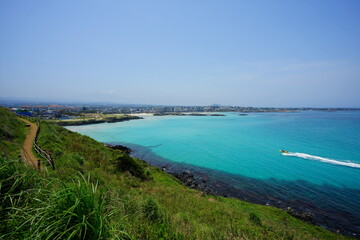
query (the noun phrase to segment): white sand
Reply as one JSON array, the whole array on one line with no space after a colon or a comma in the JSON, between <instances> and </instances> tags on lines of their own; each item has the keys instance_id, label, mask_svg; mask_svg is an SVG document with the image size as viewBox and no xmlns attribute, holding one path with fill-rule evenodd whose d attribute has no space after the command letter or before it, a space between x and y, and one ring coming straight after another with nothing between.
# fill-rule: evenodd
<instances>
[{"instance_id":1,"label":"white sand","mask_svg":"<svg viewBox=\"0 0 360 240\"><path fill-rule=\"evenodd\" d=\"M136 116L153 116L153 114L151 113L134 113L132 114L127 114L125 115Z\"/></svg>"}]
</instances>

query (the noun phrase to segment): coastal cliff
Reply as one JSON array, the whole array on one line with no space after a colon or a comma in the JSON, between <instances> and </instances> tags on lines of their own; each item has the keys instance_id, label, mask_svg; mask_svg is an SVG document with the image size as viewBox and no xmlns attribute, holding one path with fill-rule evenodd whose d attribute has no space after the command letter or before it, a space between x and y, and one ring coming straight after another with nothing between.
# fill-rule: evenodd
<instances>
[{"instance_id":1,"label":"coastal cliff","mask_svg":"<svg viewBox=\"0 0 360 240\"><path fill-rule=\"evenodd\" d=\"M49 237L54 238L93 239L296 239L346 239L346 237L332 233L316 226L310 225L293 217L284 211L276 208L258 205L235 199L209 195L205 192L186 187L181 181L158 168L149 165L142 160L130 157L127 149L117 148L113 149L88 137L70 131L62 127L44 121L40 122L40 130L37 141L38 145L54 158L56 170L52 170L42 160L43 172L30 169L16 159L27 129L12 113L0 108L1 160L0 177L1 184L0 199L1 204L0 213L0 239L29 239Z\"/></svg>"}]
</instances>

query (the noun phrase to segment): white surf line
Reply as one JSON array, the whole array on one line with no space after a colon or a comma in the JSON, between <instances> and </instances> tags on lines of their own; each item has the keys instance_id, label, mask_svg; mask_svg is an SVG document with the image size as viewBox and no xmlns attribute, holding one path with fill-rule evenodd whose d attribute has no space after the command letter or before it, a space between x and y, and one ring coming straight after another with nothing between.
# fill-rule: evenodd
<instances>
[{"instance_id":1,"label":"white surf line","mask_svg":"<svg viewBox=\"0 0 360 240\"><path fill-rule=\"evenodd\" d=\"M344 162L326 158L321 157L307 154L303 153L294 153L291 152L287 153L282 153L282 155L286 156L303 158L304 159L314 160L323 162L331 164L338 165L355 168L360 168L360 164L351 162Z\"/></svg>"}]
</instances>

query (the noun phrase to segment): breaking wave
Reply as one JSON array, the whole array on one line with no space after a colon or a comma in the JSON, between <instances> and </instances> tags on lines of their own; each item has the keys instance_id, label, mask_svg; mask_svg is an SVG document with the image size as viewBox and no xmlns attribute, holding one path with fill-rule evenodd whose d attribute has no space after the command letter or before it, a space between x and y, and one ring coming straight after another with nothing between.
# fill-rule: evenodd
<instances>
[{"instance_id":1,"label":"breaking wave","mask_svg":"<svg viewBox=\"0 0 360 240\"><path fill-rule=\"evenodd\" d=\"M351 162L350 161L348 162L339 161L331 159L321 157L307 154L303 153L294 153L291 152L287 153L282 153L282 155L286 156L304 158L302 159L314 160L323 162L331 164L338 165L355 168L360 168L360 164Z\"/></svg>"}]
</instances>

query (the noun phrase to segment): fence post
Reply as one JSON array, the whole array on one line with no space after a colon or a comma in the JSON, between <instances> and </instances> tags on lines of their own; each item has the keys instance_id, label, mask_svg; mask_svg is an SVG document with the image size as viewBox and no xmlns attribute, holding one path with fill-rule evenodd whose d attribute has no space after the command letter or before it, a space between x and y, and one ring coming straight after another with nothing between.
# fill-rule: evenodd
<instances>
[{"instance_id":1,"label":"fence post","mask_svg":"<svg viewBox=\"0 0 360 240\"><path fill-rule=\"evenodd\" d=\"M37 121L38 127L33 144L36 151L39 155L47 160L47 161L51 166L53 170L55 170L55 166L54 161L49 154L48 154L42 149L37 145L38 134L40 130L40 122L39 120ZM40 170L40 166L41 162L42 161L38 160L38 167Z\"/></svg>"}]
</instances>

